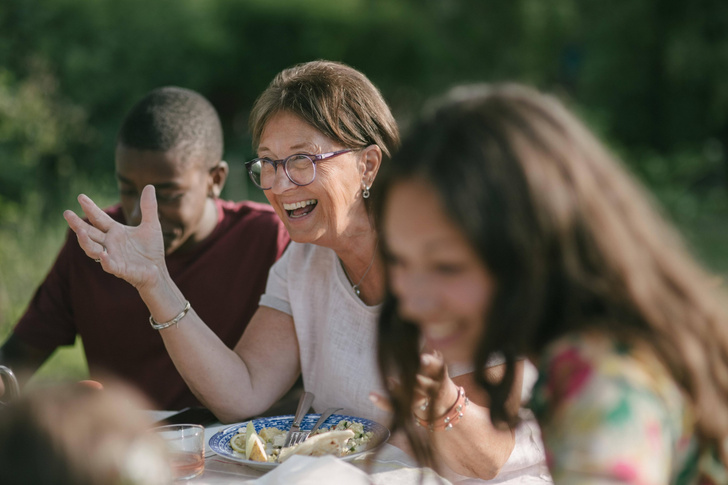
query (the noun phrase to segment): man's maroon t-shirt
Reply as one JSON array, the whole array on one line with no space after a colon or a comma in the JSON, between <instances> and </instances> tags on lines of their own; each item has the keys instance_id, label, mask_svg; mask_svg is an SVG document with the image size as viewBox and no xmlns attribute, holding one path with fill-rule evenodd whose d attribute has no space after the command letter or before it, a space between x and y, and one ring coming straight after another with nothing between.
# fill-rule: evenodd
<instances>
[{"instance_id":1,"label":"man's maroon t-shirt","mask_svg":"<svg viewBox=\"0 0 728 485\"><path fill-rule=\"evenodd\" d=\"M27 310L13 331L26 344L42 350L54 350L59 346L73 345L76 335L81 335L91 377L98 378L111 373L137 386L161 409L178 409L199 404L177 371L164 346L161 335L149 325L149 312L135 288L121 279L107 273L81 250L74 233L69 231L66 241L44 282L40 285ZM289 241L288 233L271 207L262 203L246 202L235 203L217 200L218 223L212 234L189 252L167 255L166 262L170 275L199 316L230 348L234 347L257 308L259 299L265 288L269 268L281 255ZM123 223L124 218L119 205L106 209L112 218Z\"/></svg>"}]
</instances>

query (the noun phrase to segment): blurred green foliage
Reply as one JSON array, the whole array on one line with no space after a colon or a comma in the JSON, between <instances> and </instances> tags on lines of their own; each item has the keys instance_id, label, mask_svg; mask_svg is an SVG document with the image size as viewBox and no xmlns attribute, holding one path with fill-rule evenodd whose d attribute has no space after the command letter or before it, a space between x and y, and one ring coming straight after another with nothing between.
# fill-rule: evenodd
<instances>
[{"instance_id":1,"label":"blurred green foliage","mask_svg":"<svg viewBox=\"0 0 728 485\"><path fill-rule=\"evenodd\" d=\"M83 191L108 204L114 201L113 153L117 129L124 114L147 90L167 84L193 88L208 97L220 112L226 135L226 158L234 169L224 197L262 199L259 192L250 190L240 163L252 154L246 121L251 104L278 71L293 64L320 58L343 61L363 71L380 88L403 128L426 99L460 82L520 80L555 93L572 106L654 192L700 256L715 270L728 274L727 217L728 82L728 3L723 0L619 0L612 2L590 0L264 0L4 0L0 5L0 312L0 338L8 332L52 262L65 229L59 208L76 207L74 195Z\"/></svg>"},{"instance_id":2,"label":"blurred green foliage","mask_svg":"<svg viewBox=\"0 0 728 485\"><path fill-rule=\"evenodd\" d=\"M0 178L0 196L20 203L26 193L41 189L50 208L68 195L68 181L82 174L110 180L115 134L123 114L149 89L170 83L195 89L206 95L220 111L226 132L229 159L239 161L250 155L246 118L252 102L277 72L292 64L318 58L341 60L361 69L378 85L403 125L426 98L457 82L521 80L555 92L582 109L597 131L629 150L652 150L662 156L667 170L678 170L670 154L691 151L698 178L712 171L726 179L722 150L728 139L728 85L722 79L728 65L728 3L722 0L637 0L609 2L590 0L356 0L246 0L93 0L5 0L0 10L0 155L5 162ZM721 154L711 159L703 156L705 143L717 143ZM629 157L631 165L642 163Z\"/></svg>"}]
</instances>

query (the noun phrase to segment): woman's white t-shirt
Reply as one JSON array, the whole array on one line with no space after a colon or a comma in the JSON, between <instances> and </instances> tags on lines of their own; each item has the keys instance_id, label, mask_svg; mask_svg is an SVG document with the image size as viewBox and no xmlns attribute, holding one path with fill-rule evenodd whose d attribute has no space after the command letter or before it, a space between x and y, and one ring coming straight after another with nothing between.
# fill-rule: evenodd
<instances>
[{"instance_id":1,"label":"woman's white t-shirt","mask_svg":"<svg viewBox=\"0 0 728 485\"><path fill-rule=\"evenodd\" d=\"M347 413L384 423L388 421L387 414L375 406L368 397L371 391L384 392L376 360L376 343L377 321L381 305L368 306L355 295L333 250L316 245L291 242L284 254L272 267L268 278L266 290L260 301L261 305L273 308L292 316L300 349L300 358L304 388L315 394L314 409L318 413L331 406L344 407Z\"/></svg>"}]
</instances>

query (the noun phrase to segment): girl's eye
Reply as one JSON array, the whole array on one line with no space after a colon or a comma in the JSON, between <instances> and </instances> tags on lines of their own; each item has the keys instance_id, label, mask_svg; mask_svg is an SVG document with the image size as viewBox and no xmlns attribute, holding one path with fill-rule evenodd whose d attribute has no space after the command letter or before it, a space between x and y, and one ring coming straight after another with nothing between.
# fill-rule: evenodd
<instances>
[{"instance_id":1,"label":"girl's eye","mask_svg":"<svg viewBox=\"0 0 728 485\"><path fill-rule=\"evenodd\" d=\"M132 189L121 189L120 191L120 195L124 197L133 197L137 195L136 191Z\"/></svg>"},{"instance_id":2,"label":"girl's eye","mask_svg":"<svg viewBox=\"0 0 728 485\"><path fill-rule=\"evenodd\" d=\"M442 263L433 265L433 268L437 273L445 275L454 275L459 274L465 270L465 266L460 264L450 263Z\"/></svg>"},{"instance_id":3,"label":"girl's eye","mask_svg":"<svg viewBox=\"0 0 728 485\"><path fill-rule=\"evenodd\" d=\"M398 257L391 253L387 251L386 250L383 254L384 261L387 266L394 267L402 266L402 262Z\"/></svg>"}]
</instances>

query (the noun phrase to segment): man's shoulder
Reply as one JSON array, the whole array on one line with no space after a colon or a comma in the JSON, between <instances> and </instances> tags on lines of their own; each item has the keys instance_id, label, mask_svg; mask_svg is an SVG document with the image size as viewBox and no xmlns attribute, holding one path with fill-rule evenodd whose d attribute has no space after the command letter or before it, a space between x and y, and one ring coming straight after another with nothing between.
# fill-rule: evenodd
<instances>
[{"instance_id":1,"label":"man's shoulder","mask_svg":"<svg viewBox=\"0 0 728 485\"><path fill-rule=\"evenodd\" d=\"M268 204L252 201L240 201L236 202L227 200L218 199L218 204L225 215L259 215L265 217L277 216L273 208Z\"/></svg>"},{"instance_id":2,"label":"man's shoulder","mask_svg":"<svg viewBox=\"0 0 728 485\"><path fill-rule=\"evenodd\" d=\"M245 201L235 202L223 200L218 200L219 211L223 227L229 227L248 228L253 227L259 230L271 230L277 233L285 230L282 222L274 210L270 205L258 202L250 201Z\"/></svg>"},{"instance_id":3,"label":"man's shoulder","mask_svg":"<svg viewBox=\"0 0 728 485\"><path fill-rule=\"evenodd\" d=\"M218 200L219 222L215 234L215 238L223 238L228 240L242 238L248 244L272 245L279 248L277 258L290 241L288 233L278 215L270 205L262 203L250 201L235 202Z\"/></svg>"}]
</instances>

